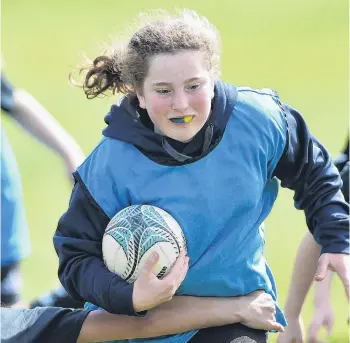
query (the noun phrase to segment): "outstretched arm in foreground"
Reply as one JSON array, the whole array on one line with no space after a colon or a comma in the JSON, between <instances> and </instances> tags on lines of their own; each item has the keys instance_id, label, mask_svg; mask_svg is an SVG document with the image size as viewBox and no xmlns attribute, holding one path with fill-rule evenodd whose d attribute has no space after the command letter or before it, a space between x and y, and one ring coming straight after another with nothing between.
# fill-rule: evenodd
<instances>
[{"instance_id":1,"label":"outstretched arm in foreground","mask_svg":"<svg viewBox=\"0 0 350 343\"><path fill-rule=\"evenodd\" d=\"M173 334L190 330L236 323L240 322L249 327L257 329L283 331L283 327L275 320L275 305L271 296L263 291L256 291L246 296L226 298L196 297L186 296L175 296L169 295L170 300L150 310L145 317L134 317L122 315L114 315L104 311L94 311L89 314L82 327L78 341L79 343L88 342L107 341L120 339L152 337ZM156 276L151 272L158 260L158 256L154 258L149 258L140 274L139 280L150 280ZM168 275L177 274L183 281L187 267L188 259L185 259L185 270L178 268L178 261Z\"/></svg>"},{"instance_id":2,"label":"outstretched arm in foreground","mask_svg":"<svg viewBox=\"0 0 350 343\"><path fill-rule=\"evenodd\" d=\"M246 296L229 298L221 298L176 296L171 301L161 305L149 311L145 317L136 317L111 314L105 311L93 311L89 314L84 323L79 336L78 343L105 341L120 339L151 337L173 334L201 328L226 325L240 322L247 326L258 329L283 331L283 327L275 321L275 306L271 296L261 291L256 291Z\"/></svg>"}]
</instances>

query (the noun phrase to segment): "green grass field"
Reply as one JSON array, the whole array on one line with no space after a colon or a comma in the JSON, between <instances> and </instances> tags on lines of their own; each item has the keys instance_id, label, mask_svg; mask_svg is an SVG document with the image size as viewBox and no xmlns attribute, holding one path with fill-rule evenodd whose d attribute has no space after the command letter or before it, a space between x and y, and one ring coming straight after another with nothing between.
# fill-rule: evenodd
<instances>
[{"instance_id":1,"label":"green grass field","mask_svg":"<svg viewBox=\"0 0 350 343\"><path fill-rule=\"evenodd\" d=\"M260 88L269 87L278 91L283 101L292 105L303 113L314 135L320 139L334 156L342 148L348 129L349 96L348 71L348 2L335 0L287 1L258 0L186 1L173 0L165 5L173 7L189 7L208 17L221 30L223 42L222 78L232 83ZM85 52L92 58L99 52L99 47L128 23L138 12L152 8L164 7L165 1L135 1L121 6L120 2L108 0L98 3L92 0L78 1L17 1L3 0L2 5L2 52L7 76L16 86L24 88L40 100L78 141L87 154L101 138L101 130L104 126L103 117L114 99L88 101L81 90L71 86L68 81L68 74L81 60L81 53ZM71 187L65 177L65 171L60 159L25 134L5 117L3 123L17 156L23 179L24 193L31 233L33 252L23 265L25 284L24 296L27 301L57 284L57 258L52 245L52 237L58 219L67 207ZM293 208L293 193L282 189L273 212L267 222L267 258L276 276L281 305L285 300L296 248L306 230L303 213ZM348 341L347 306L341 284L337 277L332 292L332 302L336 315L334 331L330 341L339 343ZM303 314L304 321L308 324L312 316L312 294L309 294Z\"/></svg>"}]
</instances>

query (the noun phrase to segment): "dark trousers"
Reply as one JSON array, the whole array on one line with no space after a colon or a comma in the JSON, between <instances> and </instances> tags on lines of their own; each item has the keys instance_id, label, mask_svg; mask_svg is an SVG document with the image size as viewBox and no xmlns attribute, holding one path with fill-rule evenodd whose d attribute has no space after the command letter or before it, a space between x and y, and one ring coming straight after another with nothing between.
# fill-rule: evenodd
<instances>
[{"instance_id":1,"label":"dark trousers","mask_svg":"<svg viewBox=\"0 0 350 343\"><path fill-rule=\"evenodd\" d=\"M239 323L235 324L225 326L202 329L194 336L192 338L188 343L267 343L267 332L263 330L258 330L249 328Z\"/></svg>"},{"instance_id":2,"label":"dark trousers","mask_svg":"<svg viewBox=\"0 0 350 343\"><path fill-rule=\"evenodd\" d=\"M20 271L20 266L19 261L5 266L1 266L1 301L2 305L9 306L13 305L20 300L22 289L22 285L23 283Z\"/></svg>"}]
</instances>

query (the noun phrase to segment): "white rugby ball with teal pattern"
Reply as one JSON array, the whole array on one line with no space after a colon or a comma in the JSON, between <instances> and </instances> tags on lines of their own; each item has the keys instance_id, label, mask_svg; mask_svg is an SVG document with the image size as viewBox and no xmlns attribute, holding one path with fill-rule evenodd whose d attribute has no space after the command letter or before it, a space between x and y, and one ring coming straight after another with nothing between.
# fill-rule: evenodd
<instances>
[{"instance_id":1,"label":"white rugby ball with teal pattern","mask_svg":"<svg viewBox=\"0 0 350 343\"><path fill-rule=\"evenodd\" d=\"M181 228L177 221L167 212L157 207L149 205L132 205L118 212L110 221L105 231L102 244L102 249L104 261L108 269L130 283L134 282L145 262L155 250L159 255L159 261L152 270L158 278L162 278L168 273L178 257L181 250L186 249L186 242Z\"/></svg>"}]
</instances>

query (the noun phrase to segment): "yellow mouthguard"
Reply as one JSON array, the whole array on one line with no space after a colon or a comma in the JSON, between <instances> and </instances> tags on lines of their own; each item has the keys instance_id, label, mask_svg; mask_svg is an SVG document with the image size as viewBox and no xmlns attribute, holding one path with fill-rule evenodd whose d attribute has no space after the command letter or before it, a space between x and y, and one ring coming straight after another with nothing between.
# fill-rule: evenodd
<instances>
[{"instance_id":1,"label":"yellow mouthguard","mask_svg":"<svg viewBox=\"0 0 350 343\"><path fill-rule=\"evenodd\" d=\"M193 116L191 115L187 116L184 117L184 122L188 123L189 122L193 119Z\"/></svg>"}]
</instances>

